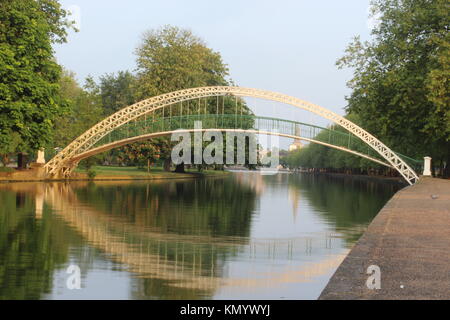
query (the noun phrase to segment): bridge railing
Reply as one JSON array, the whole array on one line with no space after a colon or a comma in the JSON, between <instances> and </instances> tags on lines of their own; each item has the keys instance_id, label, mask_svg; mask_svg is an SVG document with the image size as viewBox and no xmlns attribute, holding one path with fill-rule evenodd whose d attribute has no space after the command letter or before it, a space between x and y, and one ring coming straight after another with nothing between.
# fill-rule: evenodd
<instances>
[{"instance_id":1,"label":"bridge railing","mask_svg":"<svg viewBox=\"0 0 450 320\"><path fill-rule=\"evenodd\" d=\"M93 148L133 137L141 136L161 132L168 132L183 129L189 130L195 128L196 122L200 122L202 129L238 129L264 131L283 134L300 137L359 152L376 159L383 160L380 155L360 139L351 133L338 130L334 127L328 128L312 125L296 121L250 115L228 114L191 114L189 115L165 117L151 117L129 122L108 134L98 141ZM404 160L414 168L420 168L421 162L403 155L397 154Z\"/></svg>"},{"instance_id":2,"label":"bridge railing","mask_svg":"<svg viewBox=\"0 0 450 320\"><path fill-rule=\"evenodd\" d=\"M404 155L397 152L394 153L398 156L410 166L415 172L420 173L418 172L423 172L424 163L423 160L420 160L414 159L405 155Z\"/></svg>"},{"instance_id":3,"label":"bridge railing","mask_svg":"<svg viewBox=\"0 0 450 320\"><path fill-rule=\"evenodd\" d=\"M296 136L350 149L356 150L373 157L379 158L378 154L371 149L361 140L357 137L349 133L299 122L267 117L261 117L249 115L225 114L190 114L192 115L176 116L161 118L148 118L144 120L133 121L123 125L105 136L94 145L94 148L100 146L133 137L160 132L174 131L180 129L194 129L195 123L199 120L203 129L237 129L265 131Z\"/></svg>"},{"instance_id":4,"label":"bridge railing","mask_svg":"<svg viewBox=\"0 0 450 320\"><path fill-rule=\"evenodd\" d=\"M179 129L193 129L196 121L200 121L203 129L248 129L261 130L299 136L310 139L314 138L323 130L331 132L327 141L343 144L352 144L360 139L350 134L304 123L274 118L253 116L251 115L221 114L195 114L193 115L176 116L161 118L150 118L143 120L133 121L121 126L107 135L97 142L95 146L98 146L115 141L141 135L159 132L172 131Z\"/></svg>"}]
</instances>

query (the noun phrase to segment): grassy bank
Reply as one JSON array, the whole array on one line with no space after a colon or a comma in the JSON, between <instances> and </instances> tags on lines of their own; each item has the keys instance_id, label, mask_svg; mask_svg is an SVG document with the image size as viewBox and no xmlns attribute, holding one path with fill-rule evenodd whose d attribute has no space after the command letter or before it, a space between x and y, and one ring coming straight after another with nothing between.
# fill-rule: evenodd
<instances>
[{"instance_id":1,"label":"grassy bank","mask_svg":"<svg viewBox=\"0 0 450 320\"><path fill-rule=\"evenodd\" d=\"M149 173L146 169L142 169L135 167L100 166L95 166L90 169L96 173L94 180L95 179L161 179L184 178L216 176L223 176L229 173L225 171L205 170L200 172L196 169L190 169L183 173L168 172L164 171L162 167L152 167ZM78 167L75 171L76 175L82 178L87 177L87 171Z\"/></svg>"}]
</instances>

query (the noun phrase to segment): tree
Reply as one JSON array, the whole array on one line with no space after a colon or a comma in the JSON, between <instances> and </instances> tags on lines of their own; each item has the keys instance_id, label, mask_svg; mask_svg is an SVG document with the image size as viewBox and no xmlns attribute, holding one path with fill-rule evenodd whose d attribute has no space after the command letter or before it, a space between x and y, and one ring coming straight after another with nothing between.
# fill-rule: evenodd
<instances>
[{"instance_id":1,"label":"tree","mask_svg":"<svg viewBox=\"0 0 450 320\"><path fill-rule=\"evenodd\" d=\"M104 115L107 116L123 108L136 102L135 85L136 78L130 71L120 71L116 74L106 74L100 77L100 82L99 86L102 104L104 111Z\"/></svg>"},{"instance_id":2,"label":"tree","mask_svg":"<svg viewBox=\"0 0 450 320\"><path fill-rule=\"evenodd\" d=\"M155 138L150 141L145 141L137 142L132 144L126 145L118 150L119 151L114 154L121 163L126 163L134 165L141 167L147 166L147 170L150 171L150 165L153 164L160 159L160 155L170 152L168 141L165 139L159 138Z\"/></svg>"},{"instance_id":3,"label":"tree","mask_svg":"<svg viewBox=\"0 0 450 320\"><path fill-rule=\"evenodd\" d=\"M365 128L397 151L416 158L428 155L446 165L446 176L450 175L450 109L449 96L450 56L449 9L447 0L372 0L373 11L380 15L380 24L372 30L373 41L362 43L358 37L348 46L345 56L337 62L340 67L354 67L354 76L348 85L354 90L348 100L347 111L358 115Z\"/></svg>"},{"instance_id":4,"label":"tree","mask_svg":"<svg viewBox=\"0 0 450 320\"><path fill-rule=\"evenodd\" d=\"M300 149L287 154L285 161L290 168L299 168L299 167L323 170L330 172L356 173L360 174L375 170L379 171L383 169L382 173L386 173L386 169L379 164L344 151L328 147L320 144L311 143ZM313 139L317 141L320 141L347 148L365 154L369 152L369 147L361 140L356 138L349 140L348 131L339 125L332 125L326 130L321 130ZM361 121L357 115L353 114L349 114L344 117L356 124L360 124ZM373 157L383 160L380 156L372 154Z\"/></svg>"},{"instance_id":5,"label":"tree","mask_svg":"<svg viewBox=\"0 0 450 320\"><path fill-rule=\"evenodd\" d=\"M20 138L18 134L15 131L9 138L9 143L1 144L0 145L0 161L2 162L3 166L7 166L10 162L10 155L15 152L20 142Z\"/></svg>"},{"instance_id":6,"label":"tree","mask_svg":"<svg viewBox=\"0 0 450 320\"><path fill-rule=\"evenodd\" d=\"M64 102L60 97L58 83L62 70L55 60L52 44L66 42L66 28L71 25L66 19L66 13L56 0L40 0L32 1L10 0L0 2L0 142L2 154L13 152L31 152L44 146L51 138L55 119L64 109Z\"/></svg>"},{"instance_id":7,"label":"tree","mask_svg":"<svg viewBox=\"0 0 450 320\"><path fill-rule=\"evenodd\" d=\"M58 117L54 127L55 135L51 144L53 148L55 147L62 148L69 144L73 140L102 119L103 115L103 111L100 100L101 100L97 86L91 77L87 78L84 88L80 87L75 78L74 73L65 70L59 82L60 94L65 100L67 104L66 112Z\"/></svg>"},{"instance_id":8,"label":"tree","mask_svg":"<svg viewBox=\"0 0 450 320\"><path fill-rule=\"evenodd\" d=\"M136 84L138 100L178 90L195 87L207 86L228 85L228 66L223 62L220 54L207 47L204 42L190 31L172 26L165 26L159 29L146 32L143 37L142 42L136 50L137 60L137 77ZM203 109L203 102L192 102L185 110L190 107L190 114L197 113L198 109L206 112L215 113L216 105L211 101L207 101ZM234 113L235 105L229 97L225 102L225 113ZM239 100L239 106L243 108L243 114L251 114L251 112L242 100ZM170 152L160 155L165 161L166 170L170 162ZM179 114L178 108L174 108L172 115ZM177 171L182 171L182 168L177 168ZM159 116L168 116L160 113Z\"/></svg>"},{"instance_id":9,"label":"tree","mask_svg":"<svg viewBox=\"0 0 450 320\"><path fill-rule=\"evenodd\" d=\"M199 38L193 35L191 31L171 26L165 26L159 29L146 32L143 37L142 42L136 50L138 71L138 93L141 99L182 89L204 86L223 85L227 85L228 68L223 62L220 54L207 47L205 43Z\"/></svg>"}]
</instances>

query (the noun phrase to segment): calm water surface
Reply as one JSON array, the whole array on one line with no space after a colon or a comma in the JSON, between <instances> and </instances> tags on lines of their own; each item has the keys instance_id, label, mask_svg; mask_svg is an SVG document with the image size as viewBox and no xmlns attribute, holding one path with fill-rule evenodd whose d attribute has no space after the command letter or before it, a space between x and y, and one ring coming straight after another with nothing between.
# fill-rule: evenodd
<instances>
[{"instance_id":1,"label":"calm water surface","mask_svg":"<svg viewBox=\"0 0 450 320\"><path fill-rule=\"evenodd\" d=\"M232 174L225 178L209 178L197 180L169 180L158 182L32 183L0 184L0 299L316 299L346 254L380 209L400 187L389 183L282 173L273 176L242 172ZM66 283L69 276L67 270L70 265L78 265L81 271L81 290L68 290Z\"/></svg>"}]
</instances>

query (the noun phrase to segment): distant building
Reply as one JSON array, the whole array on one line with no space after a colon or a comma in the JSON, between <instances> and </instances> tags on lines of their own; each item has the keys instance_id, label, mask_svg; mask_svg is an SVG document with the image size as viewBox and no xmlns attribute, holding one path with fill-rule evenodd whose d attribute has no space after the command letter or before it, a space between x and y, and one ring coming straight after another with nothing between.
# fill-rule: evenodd
<instances>
[{"instance_id":1,"label":"distant building","mask_svg":"<svg viewBox=\"0 0 450 320\"><path fill-rule=\"evenodd\" d=\"M301 149L303 146L302 142L298 139L295 139L293 143L289 146L289 152L290 152ZM296 125L295 128L295 134L296 136L300 136L300 129L298 125Z\"/></svg>"},{"instance_id":2,"label":"distant building","mask_svg":"<svg viewBox=\"0 0 450 320\"><path fill-rule=\"evenodd\" d=\"M289 150L290 152L301 149L303 146L303 145L300 140L296 139L289 147Z\"/></svg>"}]
</instances>

